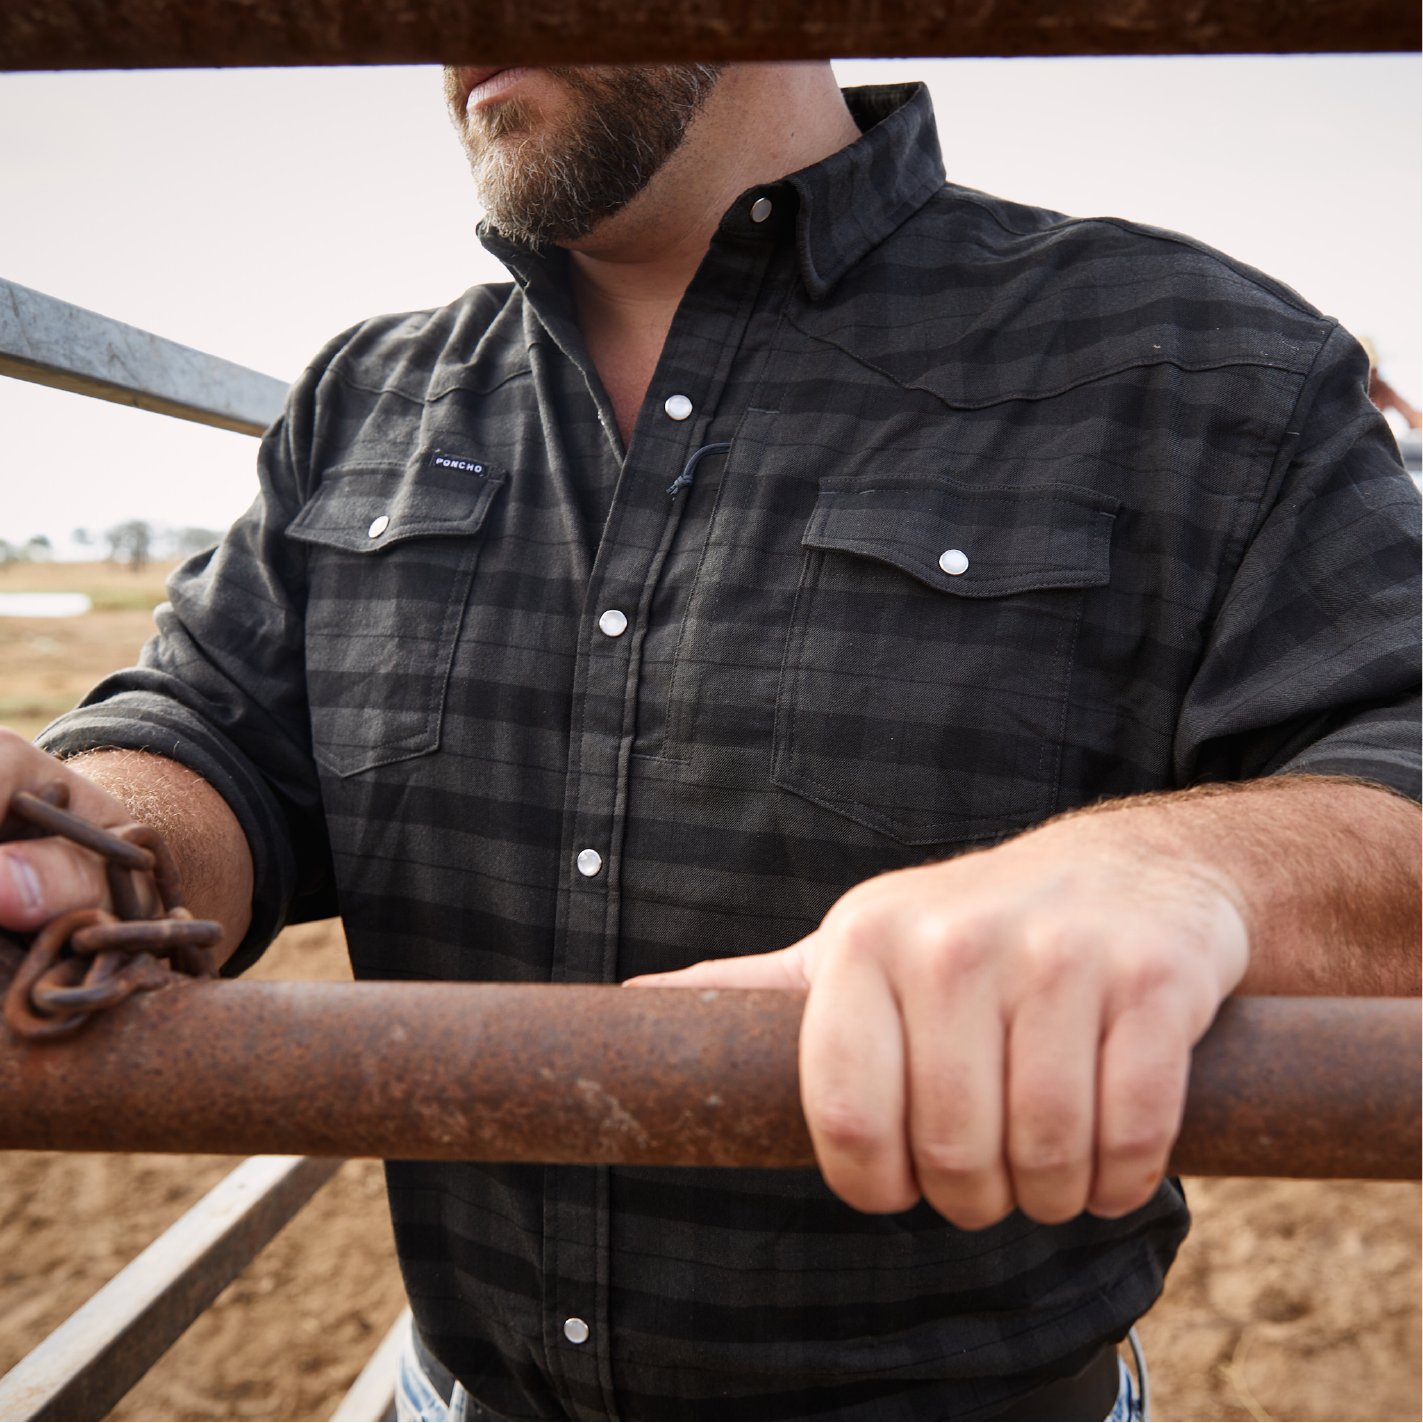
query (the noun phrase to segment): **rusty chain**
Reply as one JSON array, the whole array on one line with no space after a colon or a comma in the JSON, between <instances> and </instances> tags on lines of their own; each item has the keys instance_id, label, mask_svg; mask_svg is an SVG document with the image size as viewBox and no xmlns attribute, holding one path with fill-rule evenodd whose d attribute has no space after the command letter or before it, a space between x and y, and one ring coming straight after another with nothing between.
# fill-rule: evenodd
<instances>
[{"instance_id":1,"label":"rusty chain","mask_svg":"<svg viewBox=\"0 0 1423 1423\"><path fill-rule=\"evenodd\" d=\"M18 838L59 836L103 857L113 911L89 907L57 916L30 937L0 931L0 967L14 973L2 1004L4 1020L12 1033L29 1041L59 1037L76 1032L92 1014L118 1004L135 993L162 988L184 977L203 978L216 976L209 951L222 937L220 923L194 919L185 906L177 867L163 837L152 827L134 824L113 831L102 829L69 810L67 786L56 782L35 795L23 792L13 795L8 810L25 824ZM152 875L162 913L148 917L136 876Z\"/></svg>"}]
</instances>

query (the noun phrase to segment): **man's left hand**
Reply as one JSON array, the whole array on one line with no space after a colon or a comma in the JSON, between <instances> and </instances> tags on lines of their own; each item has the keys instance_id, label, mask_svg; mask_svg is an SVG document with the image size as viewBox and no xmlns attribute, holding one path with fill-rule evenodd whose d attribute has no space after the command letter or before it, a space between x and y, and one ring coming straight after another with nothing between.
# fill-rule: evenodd
<instances>
[{"instance_id":1,"label":"man's left hand","mask_svg":"<svg viewBox=\"0 0 1423 1423\"><path fill-rule=\"evenodd\" d=\"M1192 1048L1247 968L1248 938L1240 888L1220 869L1143 842L1129 812L1060 820L991 850L871 879L842 896L811 935L776 953L700 963L680 972L639 977L633 985L809 989L800 1042L801 1097L819 1163L829 1186L846 1202L866 1212L904 1211L923 1196L951 1222L968 1229L991 1225L1016 1207L1040 1223L1062 1222L1084 1211L1117 1217L1147 1202L1158 1185L1179 1128Z\"/></svg>"}]
</instances>

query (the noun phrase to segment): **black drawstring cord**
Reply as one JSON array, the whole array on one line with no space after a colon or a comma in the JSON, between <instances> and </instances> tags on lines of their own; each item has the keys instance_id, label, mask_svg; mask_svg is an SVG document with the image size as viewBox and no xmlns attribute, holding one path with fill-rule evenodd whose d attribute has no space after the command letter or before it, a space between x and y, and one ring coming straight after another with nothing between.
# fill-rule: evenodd
<instances>
[{"instance_id":1,"label":"black drawstring cord","mask_svg":"<svg viewBox=\"0 0 1423 1423\"><path fill-rule=\"evenodd\" d=\"M702 457L709 453L730 450L730 442L709 444L698 449L689 458L682 472L667 490L668 496L674 496L692 483L695 467Z\"/></svg>"}]
</instances>

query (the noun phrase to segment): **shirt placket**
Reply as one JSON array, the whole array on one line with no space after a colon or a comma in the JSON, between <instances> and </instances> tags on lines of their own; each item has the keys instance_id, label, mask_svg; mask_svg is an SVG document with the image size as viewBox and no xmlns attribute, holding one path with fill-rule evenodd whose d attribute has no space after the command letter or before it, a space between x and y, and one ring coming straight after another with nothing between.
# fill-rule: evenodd
<instances>
[{"instance_id":1,"label":"shirt placket","mask_svg":"<svg viewBox=\"0 0 1423 1423\"><path fill-rule=\"evenodd\" d=\"M554 982L611 983L617 979L621 856L629 794L642 644L652 597L687 500L669 492L691 454L709 440L714 425L727 440L739 414L718 409L732 361L756 301L770 252L772 232L757 229L752 240L719 241L678 309L633 434L596 557L583 610L577 649L564 814L558 921L552 975ZM607 1168L557 1166L547 1168L545 1195L545 1344L550 1374L572 1418L615 1418L608 1305L610 1229ZM590 395L607 404L580 342L563 335L564 352L589 374ZM742 199L748 211L757 198Z\"/></svg>"}]
</instances>

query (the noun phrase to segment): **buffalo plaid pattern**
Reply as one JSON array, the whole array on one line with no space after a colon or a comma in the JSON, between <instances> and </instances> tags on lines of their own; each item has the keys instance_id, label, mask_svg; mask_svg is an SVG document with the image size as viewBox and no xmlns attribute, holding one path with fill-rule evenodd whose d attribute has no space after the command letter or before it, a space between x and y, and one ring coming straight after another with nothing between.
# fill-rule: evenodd
<instances>
[{"instance_id":1,"label":"buffalo plaid pattern","mask_svg":"<svg viewBox=\"0 0 1423 1423\"><path fill-rule=\"evenodd\" d=\"M1368 363L1351 337L1285 287L1186 238L1115 219L1075 220L945 184L927 93L912 86L851 92L862 139L818 165L738 198L680 306L627 451L578 332L561 251L536 252L484 234L515 277L434 311L373 319L336 338L301 377L261 449L261 496L218 547L179 568L139 668L109 678L45 734L57 755L101 745L147 748L189 764L220 789L244 825L258 872L252 931L233 968L249 963L284 922L340 911L360 978L598 982L789 944L866 876L992 843L1068 807L1147 790L1288 772L1348 773L1417 795L1417 495L1365 390ZM1188 1219L1175 1183L1128 1219L1038 1226L1017 1215L979 1234L956 1231L927 1207L871 1218L840 1204L813 1173L392 1163L388 1175L400 1257L423 1342L485 1408L513 1418L934 1418L986 1416L1120 1336L1157 1296Z\"/></svg>"}]
</instances>

